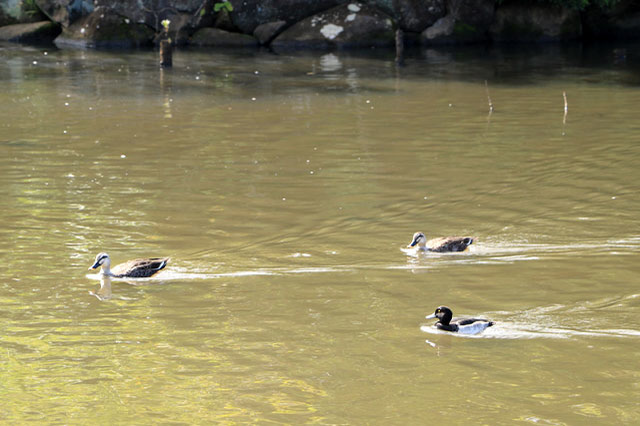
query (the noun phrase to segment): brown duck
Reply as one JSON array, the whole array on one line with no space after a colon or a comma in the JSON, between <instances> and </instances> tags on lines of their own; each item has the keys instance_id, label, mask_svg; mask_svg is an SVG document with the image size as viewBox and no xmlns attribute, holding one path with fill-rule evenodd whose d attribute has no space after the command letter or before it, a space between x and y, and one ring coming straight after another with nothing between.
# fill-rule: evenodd
<instances>
[{"instance_id":1,"label":"brown duck","mask_svg":"<svg viewBox=\"0 0 640 426\"><path fill-rule=\"evenodd\" d=\"M421 232L416 232L413 236L412 240L408 247L414 247L417 245L419 251L446 252L458 252L465 251L468 246L472 244L474 240L473 237L455 237L455 236L436 238L427 241L425 235Z\"/></svg>"},{"instance_id":2,"label":"brown duck","mask_svg":"<svg viewBox=\"0 0 640 426\"><path fill-rule=\"evenodd\" d=\"M115 266L111 269L111 262L108 253L100 253L96 256L94 264L88 269L97 269L100 265L102 274L108 276L120 278L126 277L135 278L142 278L151 277L167 265L169 258L151 258L131 260Z\"/></svg>"}]
</instances>

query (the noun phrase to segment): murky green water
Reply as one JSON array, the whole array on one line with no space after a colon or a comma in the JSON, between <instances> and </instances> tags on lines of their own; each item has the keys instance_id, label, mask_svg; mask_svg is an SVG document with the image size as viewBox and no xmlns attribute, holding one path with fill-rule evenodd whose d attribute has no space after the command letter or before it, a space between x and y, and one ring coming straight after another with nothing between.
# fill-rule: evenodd
<instances>
[{"instance_id":1,"label":"murky green water","mask_svg":"<svg viewBox=\"0 0 640 426\"><path fill-rule=\"evenodd\" d=\"M0 419L7 423L104 424L318 423L323 424L634 424L640 422L640 293L639 289L640 212L640 46L627 46L626 58L612 48L548 47L513 50L456 49L420 52L398 71L387 53L368 58L339 54L302 54L175 52L174 69L159 71L154 53L60 51L0 45L0 314ZM172 256L170 266L154 280L100 282L87 269L97 252L108 251L115 263L141 256ZM498 324L477 337L435 333L425 316L444 303L458 314L489 317ZM418 229L432 237L455 234L478 237L469 253L414 256L401 250ZM489 114L486 82L495 110ZM564 116L563 91L567 93L568 111Z\"/></svg>"}]
</instances>

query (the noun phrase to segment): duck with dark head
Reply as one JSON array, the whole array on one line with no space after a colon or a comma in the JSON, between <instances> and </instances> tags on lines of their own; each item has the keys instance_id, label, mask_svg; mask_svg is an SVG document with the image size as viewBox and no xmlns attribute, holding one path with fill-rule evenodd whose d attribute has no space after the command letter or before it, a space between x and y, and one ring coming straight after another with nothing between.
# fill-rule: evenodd
<instances>
[{"instance_id":1,"label":"duck with dark head","mask_svg":"<svg viewBox=\"0 0 640 426\"><path fill-rule=\"evenodd\" d=\"M441 306L436 308L434 313L425 317L428 319L437 318L438 322L434 325L439 329L444 331L464 333L465 334L476 334L489 327L494 325L494 322L486 319L472 318L454 318L451 309L445 306Z\"/></svg>"}]
</instances>

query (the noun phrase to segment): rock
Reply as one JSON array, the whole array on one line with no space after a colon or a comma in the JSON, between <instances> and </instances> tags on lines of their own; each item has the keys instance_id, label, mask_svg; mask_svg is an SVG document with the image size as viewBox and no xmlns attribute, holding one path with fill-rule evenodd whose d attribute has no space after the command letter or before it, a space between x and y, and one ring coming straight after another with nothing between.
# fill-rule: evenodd
<instances>
[{"instance_id":1,"label":"rock","mask_svg":"<svg viewBox=\"0 0 640 426\"><path fill-rule=\"evenodd\" d=\"M421 32L441 18L445 15L447 9L445 4L445 0L367 0L364 2L378 8L393 17L399 27L405 31L414 32Z\"/></svg>"},{"instance_id":2,"label":"rock","mask_svg":"<svg viewBox=\"0 0 640 426\"><path fill-rule=\"evenodd\" d=\"M587 7L583 14L583 30L585 38L591 40L613 40L617 39L634 40L640 39L640 8L635 0L619 0L610 8L606 10L594 5Z\"/></svg>"},{"instance_id":3,"label":"rock","mask_svg":"<svg viewBox=\"0 0 640 426\"><path fill-rule=\"evenodd\" d=\"M395 32L391 17L369 6L358 3L349 3L312 16L297 23L282 33L272 42L272 46L280 48L302 47L319 48L330 48L334 47L345 48L354 47L395 46Z\"/></svg>"},{"instance_id":4,"label":"rock","mask_svg":"<svg viewBox=\"0 0 640 426\"><path fill-rule=\"evenodd\" d=\"M64 28L62 34L54 41L57 46L64 46L102 48L130 48L151 45L155 34L154 30L143 24L139 24L101 7L95 9L92 13L78 20L67 28Z\"/></svg>"},{"instance_id":5,"label":"rock","mask_svg":"<svg viewBox=\"0 0 640 426\"><path fill-rule=\"evenodd\" d=\"M493 23L490 29L490 36L492 40L502 42L543 42L579 39L582 34L580 15L577 10L541 3L529 3L523 4L512 3L499 6Z\"/></svg>"},{"instance_id":6,"label":"rock","mask_svg":"<svg viewBox=\"0 0 640 426\"><path fill-rule=\"evenodd\" d=\"M440 19L433 25L427 29L423 33L423 37L427 43L435 42L449 39L452 35L454 30L455 21L455 17L450 14Z\"/></svg>"},{"instance_id":7,"label":"rock","mask_svg":"<svg viewBox=\"0 0 640 426\"><path fill-rule=\"evenodd\" d=\"M94 9L94 2L91 0L35 0L37 5L44 14L51 20L58 23L64 27L68 27L72 23L83 16L90 14Z\"/></svg>"},{"instance_id":8,"label":"rock","mask_svg":"<svg viewBox=\"0 0 640 426\"><path fill-rule=\"evenodd\" d=\"M452 44L482 42L488 40L488 31L494 18L494 14L495 0L449 0L447 8L450 12L444 17L439 20L421 34L421 42L428 45L437 44Z\"/></svg>"},{"instance_id":9,"label":"rock","mask_svg":"<svg viewBox=\"0 0 640 426\"><path fill-rule=\"evenodd\" d=\"M16 24L17 20L4 10L4 8L0 6L0 27L10 25Z\"/></svg>"},{"instance_id":10,"label":"rock","mask_svg":"<svg viewBox=\"0 0 640 426\"><path fill-rule=\"evenodd\" d=\"M286 22L281 20L258 25L254 31L253 34L261 45L268 45L286 26Z\"/></svg>"},{"instance_id":11,"label":"rock","mask_svg":"<svg viewBox=\"0 0 640 426\"><path fill-rule=\"evenodd\" d=\"M230 32L215 28L202 28L193 35L190 43L197 46L220 47L254 47L258 46L258 41L252 36L244 34Z\"/></svg>"},{"instance_id":12,"label":"rock","mask_svg":"<svg viewBox=\"0 0 640 426\"><path fill-rule=\"evenodd\" d=\"M18 0L0 0L0 26L4 26L9 25L25 23L34 23L44 21L48 19L32 1Z\"/></svg>"},{"instance_id":13,"label":"rock","mask_svg":"<svg viewBox=\"0 0 640 426\"><path fill-rule=\"evenodd\" d=\"M252 34L258 25L264 24L269 22L284 21L289 25L299 21L312 15L327 10L345 2L347 0L230 0L233 7L230 16L235 26L242 32L248 34Z\"/></svg>"},{"instance_id":14,"label":"rock","mask_svg":"<svg viewBox=\"0 0 640 426\"><path fill-rule=\"evenodd\" d=\"M55 38L59 35L61 30L59 25L48 21L43 21L41 22L22 24L17 24L0 27L0 40L5 41L31 43L52 43Z\"/></svg>"}]
</instances>

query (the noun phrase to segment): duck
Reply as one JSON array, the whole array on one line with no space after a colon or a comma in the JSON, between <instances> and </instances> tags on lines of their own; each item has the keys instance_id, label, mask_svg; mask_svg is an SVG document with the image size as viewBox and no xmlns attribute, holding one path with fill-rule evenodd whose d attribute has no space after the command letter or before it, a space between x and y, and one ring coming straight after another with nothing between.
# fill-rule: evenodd
<instances>
[{"instance_id":1,"label":"duck","mask_svg":"<svg viewBox=\"0 0 640 426\"><path fill-rule=\"evenodd\" d=\"M451 236L432 239L427 241L424 233L420 232L415 232L411 242L408 246L410 248L417 246L418 251L447 252L459 252L464 251L473 243L474 239L473 237L463 237Z\"/></svg>"},{"instance_id":2,"label":"duck","mask_svg":"<svg viewBox=\"0 0 640 426\"><path fill-rule=\"evenodd\" d=\"M475 334L480 332L489 327L494 325L494 322L486 319L472 318L452 318L453 314L451 309L445 306L441 306L437 308L433 314L426 316L427 319L437 318L439 321L434 324L439 329L444 331L464 333L465 334Z\"/></svg>"},{"instance_id":3,"label":"duck","mask_svg":"<svg viewBox=\"0 0 640 426\"><path fill-rule=\"evenodd\" d=\"M111 270L111 260L107 253L102 252L97 255L94 264L88 269L91 270L101 267L101 275L119 278L129 277L132 278L144 278L151 277L166 266L170 258L146 258L130 260L124 263L116 265Z\"/></svg>"}]
</instances>

